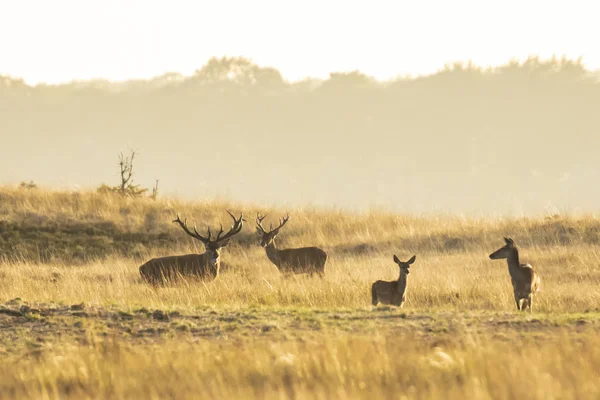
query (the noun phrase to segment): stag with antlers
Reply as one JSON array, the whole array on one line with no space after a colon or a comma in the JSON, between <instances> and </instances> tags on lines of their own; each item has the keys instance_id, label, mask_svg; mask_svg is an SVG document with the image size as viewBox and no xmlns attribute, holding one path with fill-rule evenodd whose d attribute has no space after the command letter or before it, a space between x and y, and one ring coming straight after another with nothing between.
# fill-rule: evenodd
<instances>
[{"instance_id":1,"label":"stag with antlers","mask_svg":"<svg viewBox=\"0 0 600 400\"><path fill-rule=\"evenodd\" d=\"M325 266L327 259L327 253L321 249L316 247L291 248L285 249L277 249L274 241L280 230L289 220L289 215L280 220L279 226L274 229L271 224L269 231L265 230L261 224L265 217L257 214L256 222L257 226L257 231L261 238L261 246L265 248L267 256L271 262L275 265L282 274L287 275L307 273L311 276L316 273L322 278L324 275Z\"/></svg>"},{"instance_id":2,"label":"stag with antlers","mask_svg":"<svg viewBox=\"0 0 600 400\"><path fill-rule=\"evenodd\" d=\"M202 254L193 254L155 258L147 262L139 268L141 277L146 281L153 284L158 284L178 279L182 277L196 276L208 281L213 280L218 277L221 263L220 250L228 244L231 238L242 230L243 222L243 213L237 219L228 209L227 211L233 220L233 225L229 231L223 235L224 232L221 224L220 230L214 239L209 226L207 236L203 236L197 231L195 224L192 232L187 225L187 219L182 221L178 213L174 223L178 224L186 234L203 243L206 251Z\"/></svg>"}]
</instances>

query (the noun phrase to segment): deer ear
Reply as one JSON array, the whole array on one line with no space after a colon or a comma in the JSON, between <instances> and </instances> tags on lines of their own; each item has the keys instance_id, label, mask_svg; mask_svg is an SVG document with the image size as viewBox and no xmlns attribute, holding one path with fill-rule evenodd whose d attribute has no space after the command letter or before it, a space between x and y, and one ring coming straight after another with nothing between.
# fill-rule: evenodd
<instances>
[{"instance_id":1,"label":"deer ear","mask_svg":"<svg viewBox=\"0 0 600 400\"><path fill-rule=\"evenodd\" d=\"M507 245L512 246L516 245L515 244L513 239L511 238L507 238L505 237L504 239Z\"/></svg>"},{"instance_id":2,"label":"deer ear","mask_svg":"<svg viewBox=\"0 0 600 400\"><path fill-rule=\"evenodd\" d=\"M414 263L416 259L416 255L413 255L407 262L408 264L412 264Z\"/></svg>"},{"instance_id":3,"label":"deer ear","mask_svg":"<svg viewBox=\"0 0 600 400\"><path fill-rule=\"evenodd\" d=\"M220 249L221 248L226 247L229 243L230 239L228 239L223 242L219 244Z\"/></svg>"},{"instance_id":4,"label":"deer ear","mask_svg":"<svg viewBox=\"0 0 600 400\"><path fill-rule=\"evenodd\" d=\"M394 254L393 259L395 263L400 263L400 261L396 255L395 256Z\"/></svg>"},{"instance_id":5,"label":"deer ear","mask_svg":"<svg viewBox=\"0 0 600 400\"><path fill-rule=\"evenodd\" d=\"M262 231L257 227L256 229L256 233L259 235L262 235Z\"/></svg>"}]
</instances>

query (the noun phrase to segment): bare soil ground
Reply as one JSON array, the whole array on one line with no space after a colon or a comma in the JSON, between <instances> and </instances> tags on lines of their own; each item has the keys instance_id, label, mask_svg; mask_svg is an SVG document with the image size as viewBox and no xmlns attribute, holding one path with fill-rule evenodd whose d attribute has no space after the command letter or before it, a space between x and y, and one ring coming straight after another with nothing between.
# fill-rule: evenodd
<instances>
[{"instance_id":1,"label":"bare soil ground","mask_svg":"<svg viewBox=\"0 0 600 400\"><path fill-rule=\"evenodd\" d=\"M62 343L88 344L90 337L108 337L132 344L162 343L173 340L193 340L197 338L234 343L240 340L304 340L317 339L323 335L369 335L410 336L435 346L464 340L468 337L484 336L489 338L513 340L519 336L532 336L540 339L556 337L556 333L575 335L579 333L600 332L600 313L544 315L536 314L532 315L509 312L467 312L435 311L428 313L401 310L394 307L380 306L375 308L355 309L334 309L330 310L286 308L222 308L202 307L191 313L141 308L125 311L115 307L87 306L83 303L70 305L43 304L31 304L20 299L13 299L0 308L0 351L4 353L21 354L25 348L33 351Z\"/></svg>"}]
</instances>

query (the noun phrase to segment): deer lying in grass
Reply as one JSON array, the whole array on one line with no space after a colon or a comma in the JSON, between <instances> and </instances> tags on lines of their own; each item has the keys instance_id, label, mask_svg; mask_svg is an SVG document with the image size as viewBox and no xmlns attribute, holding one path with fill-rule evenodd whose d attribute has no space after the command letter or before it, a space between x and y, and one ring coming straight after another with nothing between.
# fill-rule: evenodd
<instances>
[{"instance_id":1,"label":"deer lying in grass","mask_svg":"<svg viewBox=\"0 0 600 400\"><path fill-rule=\"evenodd\" d=\"M325 265L327 260L327 253L318 247L311 247L284 249L277 249L274 241L281 228L286 224L289 219L289 215L282 219L278 227L274 229L270 225L270 230L266 231L262 226L262 222L265 216L256 215L257 233L261 236L261 246L265 248L266 254L269 259L278 269L282 274L286 275L307 273L311 276L316 273L322 278L324 274Z\"/></svg>"},{"instance_id":2,"label":"deer lying in grass","mask_svg":"<svg viewBox=\"0 0 600 400\"><path fill-rule=\"evenodd\" d=\"M533 306L533 294L538 291L541 283L540 277L534 270L532 266L528 264L521 264L519 260L519 253L515 242L510 238L504 238L506 245L493 253L488 257L493 260L502 259L507 259L508 267L514 291L514 297L518 311L524 311L527 307L531 313Z\"/></svg>"},{"instance_id":3,"label":"deer lying in grass","mask_svg":"<svg viewBox=\"0 0 600 400\"><path fill-rule=\"evenodd\" d=\"M405 262L400 261L395 254L393 257L394 262L398 264L400 271L399 279L395 281L387 281L379 280L372 284L372 303L374 307L379 303L397 306L401 308L404 304L406 299L407 277L410 272L409 271L410 265L414 263L416 259L416 255L415 255Z\"/></svg>"},{"instance_id":4,"label":"deer lying in grass","mask_svg":"<svg viewBox=\"0 0 600 400\"><path fill-rule=\"evenodd\" d=\"M192 276L200 277L205 280L214 280L219 274L221 263L220 250L227 245L232 237L241 231L243 224L243 213L237 220L232 213L227 210L234 222L232 227L224 236L222 225L216 238L212 239L210 227L208 229L208 235L205 237L199 234L195 226L193 232L187 227L187 220L181 221L179 213L173 222L179 224L186 234L202 242L205 246L206 252L202 254L193 254L155 258L147 262L139 268L141 277L146 281L153 284L158 284L175 280L181 277Z\"/></svg>"}]
</instances>

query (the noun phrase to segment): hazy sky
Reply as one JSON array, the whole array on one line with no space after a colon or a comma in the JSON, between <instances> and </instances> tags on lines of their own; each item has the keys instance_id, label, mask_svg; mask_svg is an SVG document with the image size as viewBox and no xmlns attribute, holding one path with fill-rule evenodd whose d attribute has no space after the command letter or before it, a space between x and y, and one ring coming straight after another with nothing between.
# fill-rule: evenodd
<instances>
[{"instance_id":1,"label":"hazy sky","mask_svg":"<svg viewBox=\"0 0 600 400\"><path fill-rule=\"evenodd\" d=\"M68 81L74 79L106 78L114 80L149 77L172 71L190 74L213 56L247 56L257 64L278 68L287 79L294 80L308 76L325 77L329 72L358 69L370 75L383 79L402 74L418 74L434 72L448 62L469 59L480 65L498 65L514 57L523 59L529 55L539 55L544 58L557 54L576 58L580 56L589 68L600 69L600 52L597 41L600 34L596 1L508 0L388 0L353 1L349 0L221 0L201 1L171 0L167 1L101 0L0 0L0 73L24 78L28 83Z\"/></svg>"}]
</instances>

